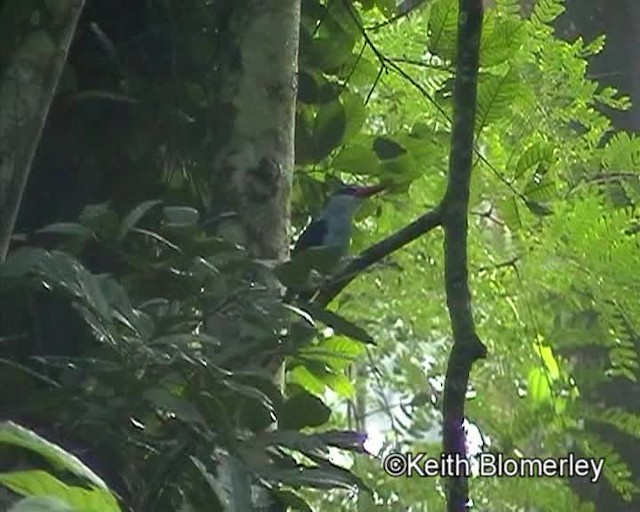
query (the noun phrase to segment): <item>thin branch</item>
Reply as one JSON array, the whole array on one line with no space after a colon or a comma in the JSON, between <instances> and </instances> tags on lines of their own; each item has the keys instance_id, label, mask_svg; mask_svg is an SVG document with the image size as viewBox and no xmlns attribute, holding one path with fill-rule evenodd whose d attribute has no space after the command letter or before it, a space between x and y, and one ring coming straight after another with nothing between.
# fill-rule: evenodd
<instances>
[{"instance_id":1,"label":"thin branch","mask_svg":"<svg viewBox=\"0 0 640 512\"><path fill-rule=\"evenodd\" d=\"M480 44L483 14L482 0L459 0L457 51L454 96L454 117L450 155L448 183L442 205L442 218L445 235L444 249L445 255L445 285L447 304L453 332L453 345L448 362L443 397L443 445L444 453L455 458L466 458L466 436L463 428L465 399L472 364L478 359L486 356L486 348L476 334L471 306L471 295L468 278L467 245L470 180L473 163L475 122ZM447 512L461 512L469 509L468 475L460 474L449 478L447 492Z\"/></svg>"},{"instance_id":2,"label":"thin branch","mask_svg":"<svg viewBox=\"0 0 640 512\"><path fill-rule=\"evenodd\" d=\"M405 57L388 57L387 59L391 62L401 64L405 64L414 66L446 72L450 71L450 67L446 65L440 64L434 64L423 61L424 60L413 59Z\"/></svg>"},{"instance_id":3,"label":"thin branch","mask_svg":"<svg viewBox=\"0 0 640 512\"><path fill-rule=\"evenodd\" d=\"M332 301L355 277L374 264L442 224L440 207L436 207L390 236L365 250L350 262L327 286L322 289L314 302L323 306Z\"/></svg>"},{"instance_id":4,"label":"thin branch","mask_svg":"<svg viewBox=\"0 0 640 512\"><path fill-rule=\"evenodd\" d=\"M344 4L353 20L359 27L364 40L366 44L372 51L382 66L385 71L393 70L412 85L423 97L433 105L436 109L447 121L452 122L447 112L424 87L398 64L398 59L387 58L376 46L371 39L367 31L359 22L353 11L353 7L343 0ZM473 151L478 159L485 164L492 173L517 197L526 203L526 197L522 193L515 189L512 183L499 172L483 154L474 143L473 147Z\"/></svg>"},{"instance_id":5,"label":"thin branch","mask_svg":"<svg viewBox=\"0 0 640 512\"><path fill-rule=\"evenodd\" d=\"M364 104L368 105L369 102L373 93L379 82L386 68L382 63L372 86L371 87L365 99Z\"/></svg>"},{"instance_id":6,"label":"thin branch","mask_svg":"<svg viewBox=\"0 0 640 512\"><path fill-rule=\"evenodd\" d=\"M397 62L391 61L383 57L388 67L396 72L407 81L430 102L447 121L452 122L445 109L428 93L424 87L400 66ZM526 197L522 193L515 189L513 185L508 179L504 177L502 173L495 168L483 154L478 147L474 143L473 151L478 159L483 162L496 177L500 181L517 197L526 202Z\"/></svg>"},{"instance_id":7,"label":"thin branch","mask_svg":"<svg viewBox=\"0 0 640 512\"><path fill-rule=\"evenodd\" d=\"M520 256L516 255L509 259L501 262L496 263L492 265L477 267L477 273L481 273L498 270L505 268L516 268L516 264L520 261Z\"/></svg>"},{"instance_id":8,"label":"thin branch","mask_svg":"<svg viewBox=\"0 0 640 512\"><path fill-rule=\"evenodd\" d=\"M621 183L627 180L632 181L640 181L640 173L635 172L619 171L608 170L607 172L603 172L597 173L591 176L584 176L571 187L567 193L567 196L573 193L582 186L595 185L606 183L616 182Z\"/></svg>"}]
</instances>

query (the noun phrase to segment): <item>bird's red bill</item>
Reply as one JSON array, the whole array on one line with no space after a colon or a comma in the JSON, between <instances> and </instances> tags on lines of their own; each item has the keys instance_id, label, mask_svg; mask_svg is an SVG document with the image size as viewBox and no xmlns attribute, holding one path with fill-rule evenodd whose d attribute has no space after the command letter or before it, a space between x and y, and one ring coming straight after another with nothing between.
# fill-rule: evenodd
<instances>
[{"instance_id":1,"label":"bird's red bill","mask_svg":"<svg viewBox=\"0 0 640 512\"><path fill-rule=\"evenodd\" d=\"M374 195L382 191L386 188L384 185L380 184L378 185L359 187L358 188L355 195L362 197L369 197Z\"/></svg>"}]
</instances>

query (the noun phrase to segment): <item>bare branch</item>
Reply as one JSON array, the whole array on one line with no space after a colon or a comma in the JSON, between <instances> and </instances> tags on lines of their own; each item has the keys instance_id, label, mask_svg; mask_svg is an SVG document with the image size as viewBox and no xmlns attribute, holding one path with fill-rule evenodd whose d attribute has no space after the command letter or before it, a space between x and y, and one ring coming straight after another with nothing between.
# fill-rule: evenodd
<instances>
[{"instance_id":1,"label":"bare branch","mask_svg":"<svg viewBox=\"0 0 640 512\"><path fill-rule=\"evenodd\" d=\"M483 15L482 0L459 0L456 68L454 92L454 119L450 155L448 183L442 205L442 220L445 233L445 288L454 341L447 368L443 400L443 445L444 453L453 457L466 457L466 437L463 429L465 398L471 367L475 360L486 356L486 348L476 334L471 306L471 295L468 280L467 243L470 180L473 158L476 103L481 31ZM468 511L468 479L466 475L456 475L449 480L447 496L447 511L452 512Z\"/></svg>"}]
</instances>

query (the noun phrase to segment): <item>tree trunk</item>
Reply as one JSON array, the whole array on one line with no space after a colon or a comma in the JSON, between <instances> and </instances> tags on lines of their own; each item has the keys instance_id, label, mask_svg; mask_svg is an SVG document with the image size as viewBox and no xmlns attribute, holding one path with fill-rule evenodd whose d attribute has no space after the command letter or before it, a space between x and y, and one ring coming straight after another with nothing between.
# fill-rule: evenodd
<instances>
[{"instance_id":1,"label":"tree trunk","mask_svg":"<svg viewBox=\"0 0 640 512\"><path fill-rule=\"evenodd\" d=\"M294 133L300 0L226 0L217 6L222 40L225 46L217 61L220 78L214 130L216 139L211 179L213 195L210 215L221 215L226 220L218 225L218 234L233 242L245 247L253 259L282 261L288 256L290 209L289 199L294 161ZM221 472L228 488L230 510L246 512L265 510L270 506L270 500L262 488L251 484L252 478L240 460L228 459ZM275 294L280 292L278 283L267 276L257 276L258 280Z\"/></svg>"},{"instance_id":2,"label":"tree trunk","mask_svg":"<svg viewBox=\"0 0 640 512\"><path fill-rule=\"evenodd\" d=\"M84 0L55 0L45 3L38 3L31 8L25 7L25 0L8 0L4 3L0 17L0 46L11 51L0 85L0 262L5 259L34 155L39 142L46 117L67 57L70 44L81 12L84 5Z\"/></svg>"},{"instance_id":3,"label":"tree trunk","mask_svg":"<svg viewBox=\"0 0 640 512\"><path fill-rule=\"evenodd\" d=\"M213 189L217 194L211 207L214 212L236 212L239 217L226 223L223 228L225 236L246 247L254 258L282 260L288 256L290 207L289 198L294 160L294 131L298 37L300 11L299 0L226 0L221 8L221 24L226 46L219 65L222 72L219 99L216 115L217 150L213 160L214 168L212 178Z\"/></svg>"}]
</instances>

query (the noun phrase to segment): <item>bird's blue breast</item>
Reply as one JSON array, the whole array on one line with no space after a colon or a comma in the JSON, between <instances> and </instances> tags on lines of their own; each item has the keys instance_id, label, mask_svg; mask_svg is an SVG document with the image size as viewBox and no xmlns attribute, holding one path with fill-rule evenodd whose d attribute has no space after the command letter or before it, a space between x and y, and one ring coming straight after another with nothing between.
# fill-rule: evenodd
<instances>
[{"instance_id":1,"label":"bird's blue breast","mask_svg":"<svg viewBox=\"0 0 640 512\"><path fill-rule=\"evenodd\" d=\"M326 220L327 228L325 238L324 245L330 247L336 247L340 249L340 253L343 257L347 255L349 249L351 232L352 219L349 217L345 219L335 217Z\"/></svg>"}]
</instances>

